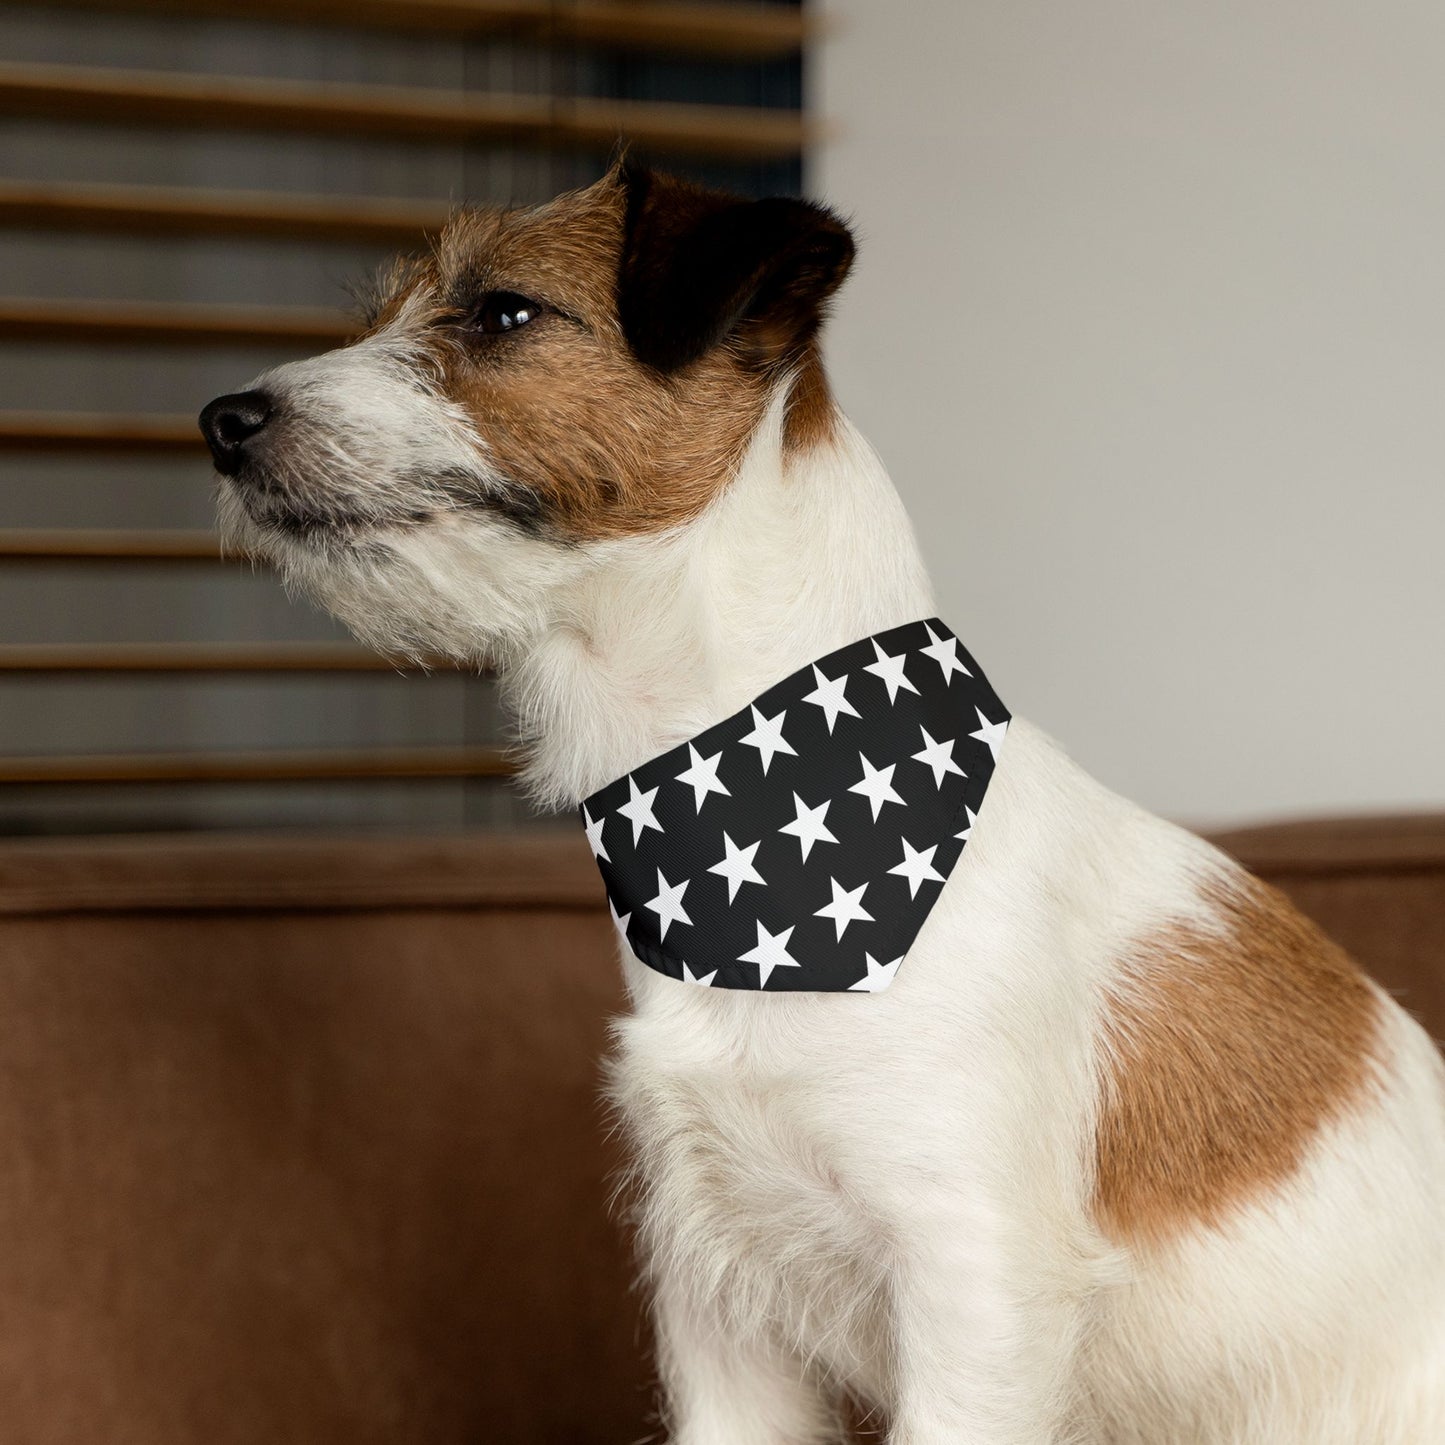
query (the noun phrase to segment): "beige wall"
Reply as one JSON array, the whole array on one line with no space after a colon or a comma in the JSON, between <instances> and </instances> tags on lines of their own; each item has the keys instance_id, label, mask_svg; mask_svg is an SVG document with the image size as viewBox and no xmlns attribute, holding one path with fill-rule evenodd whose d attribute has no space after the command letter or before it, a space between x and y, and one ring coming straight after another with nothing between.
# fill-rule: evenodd
<instances>
[{"instance_id":1,"label":"beige wall","mask_svg":"<svg viewBox=\"0 0 1445 1445\"><path fill-rule=\"evenodd\" d=\"M913 513L940 588L941 606L1015 709L1051 730L1090 771L1151 807L1186 820L1219 821L1296 812L1445 806L1445 7L1402 0L1233 0L1212 4L1047 4L1034 0L826 0L837 27L812 75L814 105L840 122L844 138L821 152L810 185L857 221L862 257L832 325L830 358L841 399L883 452Z\"/></svg>"}]
</instances>

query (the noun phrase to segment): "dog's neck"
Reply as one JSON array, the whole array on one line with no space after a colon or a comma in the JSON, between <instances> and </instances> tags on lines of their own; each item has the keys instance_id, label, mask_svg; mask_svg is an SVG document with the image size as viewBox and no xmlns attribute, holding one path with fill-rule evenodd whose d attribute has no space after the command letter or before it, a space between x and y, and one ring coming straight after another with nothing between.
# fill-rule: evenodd
<instances>
[{"instance_id":1,"label":"dog's neck","mask_svg":"<svg viewBox=\"0 0 1445 1445\"><path fill-rule=\"evenodd\" d=\"M541 802L572 806L607 782L741 708L768 686L829 651L882 629L933 614L932 592L906 515L876 453L841 414L828 439L795 454L784 444L781 397L761 424L735 479L704 515L672 535L608 544L587 576L569 586L549 626L504 673L504 683L528 749L527 782Z\"/></svg>"}]
</instances>

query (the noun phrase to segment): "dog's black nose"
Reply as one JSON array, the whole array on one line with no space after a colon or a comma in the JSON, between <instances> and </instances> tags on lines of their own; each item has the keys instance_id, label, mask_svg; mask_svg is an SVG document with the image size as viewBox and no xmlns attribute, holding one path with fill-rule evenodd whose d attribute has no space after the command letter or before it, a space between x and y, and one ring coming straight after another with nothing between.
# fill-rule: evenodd
<instances>
[{"instance_id":1,"label":"dog's black nose","mask_svg":"<svg viewBox=\"0 0 1445 1445\"><path fill-rule=\"evenodd\" d=\"M199 424L212 455L217 470L227 476L235 475L241 467L246 443L265 427L272 414L273 406L270 396L259 390L221 396L210 402L200 413Z\"/></svg>"}]
</instances>

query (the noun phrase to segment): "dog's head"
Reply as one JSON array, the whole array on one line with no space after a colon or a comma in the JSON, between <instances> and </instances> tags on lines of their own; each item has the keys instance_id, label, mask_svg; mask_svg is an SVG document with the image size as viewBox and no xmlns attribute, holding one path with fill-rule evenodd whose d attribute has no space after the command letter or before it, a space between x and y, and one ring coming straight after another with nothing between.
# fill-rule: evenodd
<instances>
[{"instance_id":1,"label":"dog's head","mask_svg":"<svg viewBox=\"0 0 1445 1445\"><path fill-rule=\"evenodd\" d=\"M793 387L794 430L802 437L827 411L813 343L828 299L846 274L854 249L846 227L825 209L788 198L748 202L623 163L595 185L532 210L462 210L426 256L396 265L381 289L364 335L336 351L267 372L243 392L210 402L200 420L219 473L222 526L232 543L271 560L368 639L392 649L484 657L535 622L548 582L595 563L617 540L652 536L686 525L726 486L780 385Z\"/></svg>"}]
</instances>

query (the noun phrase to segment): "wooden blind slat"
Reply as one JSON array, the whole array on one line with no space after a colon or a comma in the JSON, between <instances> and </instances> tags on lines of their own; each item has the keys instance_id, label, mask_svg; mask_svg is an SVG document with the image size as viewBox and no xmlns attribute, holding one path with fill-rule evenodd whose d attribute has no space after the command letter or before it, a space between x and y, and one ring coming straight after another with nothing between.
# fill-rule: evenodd
<instances>
[{"instance_id":1,"label":"wooden blind slat","mask_svg":"<svg viewBox=\"0 0 1445 1445\"><path fill-rule=\"evenodd\" d=\"M61 529L0 529L0 561L138 561L143 562L174 561L215 563L223 560L216 535L210 531L169 529L162 530L65 528Z\"/></svg>"},{"instance_id":2,"label":"wooden blind slat","mask_svg":"<svg viewBox=\"0 0 1445 1445\"><path fill-rule=\"evenodd\" d=\"M224 643L203 644L179 643L73 644L0 644L0 675L98 673L228 674L233 673L347 673L396 672L408 670L408 664L392 661L351 644L278 642L254 643Z\"/></svg>"},{"instance_id":3,"label":"wooden blind slat","mask_svg":"<svg viewBox=\"0 0 1445 1445\"><path fill-rule=\"evenodd\" d=\"M440 231L448 216L447 206L355 197L322 198L261 192L226 192L160 187L57 184L0 180L0 226L158 235L243 235L290 240L334 240L394 247L416 245L425 234Z\"/></svg>"},{"instance_id":4,"label":"wooden blind slat","mask_svg":"<svg viewBox=\"0 0 1445 1445\"><path fill-rule=\"evenodd\" d=\"M397 86L367 86L26 63L0 65L0 114L61 120L234 130L391 137L434 142L490 142L507 145L607 151L623 136L657 151L727 159L791 158L800 154L813 134L798 111L573 97L509 96Z\"/></svg>"},{"instance_id":5,"label":"wooden blind slat","mask_svg":"<svg viewBox=\"0 0 1445 1445\"><path fill-rule=\"evenodd\" d=\"M263 308L235 305L197 305L178 303L141 303L68 298L39 300L0 297L0 340L35 340L98 344L229 345L325 349L338 345L359 330L357 322L345 313L323 308Z\"/></svg>"},{"instance_id":6,"label":"wooden blind slat","mask_svg":"<svg viewBox=\"0 0 1445 1445\"><path fill-rule=\"evenodd\" d=\"M797 8L717 3L663 4L652 0L510 0L52 0L71 8L226 17L235 19L472 36L505 35L544 44L586 45L762 59L797 54L815 29Z\"/></svg>"},{"instance_id":7,"label":"wooden blind slat","mask_svg":"<svg viewBox=\"0 0 1445 1445\"><path fill-rule=\"evenodd\" d=\"M549 11L546 25L539 27L544 37L563 43L685 51L717 57L780 58L800 53L806 43L817 36L820 29L798 8L777 5L746 8L740 5L628 3L623 0L573 0L570 5L557 5L554 0L544 0ZM537 3L525 7L534 14L544 6Z\"/></svg>"},{"instance_id":8,"label":"wooden blind slat","mask_svg":"<svg viewBox=\"0 0 1445 1445\"><path fill-rule=\"evenodd\" d=\"M0 756L0 784L80 784L278 782L413 779L503 778L515 774L515 765L504 750L490 747L435 747L339 750L269 750L262 752L227 752Z\"/></svg>"},{"instance_id":9,"label":"wooden blind slat","mask_svg":"<svg viewBox=\"0 0 1445 1445\"><path fill-rule=\"evenodd\" d=\"M206 448L195 417L187 415L144 415L67 412L0 412L0 450L177 454L203 454Z\"/></svg>"}]
</instances>

